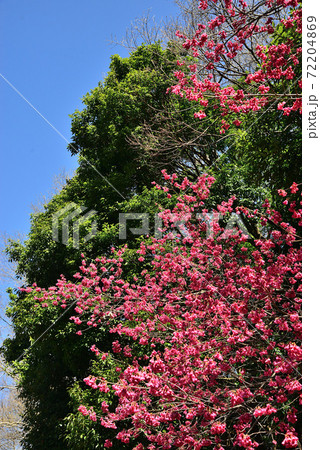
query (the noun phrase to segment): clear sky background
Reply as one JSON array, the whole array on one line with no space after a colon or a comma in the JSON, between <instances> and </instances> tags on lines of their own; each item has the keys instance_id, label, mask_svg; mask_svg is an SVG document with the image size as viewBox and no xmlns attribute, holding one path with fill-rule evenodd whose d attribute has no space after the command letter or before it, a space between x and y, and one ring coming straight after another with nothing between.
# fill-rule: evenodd
<instances>
[{"instance_id":1,"label":"clear sky background","mask_svg":"<svg viewBox=\"0 0 320 450\"><path fill-rule=\"evenodd\" d=\"M82 109L81 99L87 92L96 87L108 71L111 56L116 53L127 57L128 51L121 47L108 44L112 36L123 37L131 22L148 11L158 20L175 15L177 11L173 0L124 0L120 1L104 0L19 0L0 0L0 72L66 139L70 140L70 115L77 109ZM71 173L77 166L77 158L71 156L66 148L67 144L0 76L0 161L1 167L0 190L0 232L11 236L17 233L28 234L31 205L36 204L42 195L48 195L52 190L53 178L62 172ZM4 301L6 284L1 283L0 290Z\"/></svg>"}]
</instances>

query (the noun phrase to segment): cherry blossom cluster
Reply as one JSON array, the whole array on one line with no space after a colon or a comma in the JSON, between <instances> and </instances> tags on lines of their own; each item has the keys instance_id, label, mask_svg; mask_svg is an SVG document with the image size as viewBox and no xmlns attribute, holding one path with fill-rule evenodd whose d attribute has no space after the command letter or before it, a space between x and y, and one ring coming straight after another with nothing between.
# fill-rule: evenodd
<instances>
[{"instance_id":1,"label":"cherry blossom cluster","mask_svg":"<svg viewBox=\"0 0 320 450\"><path fill-rule=\"evenodd\" d=\"M129 445L142 434L149 444L137 444L134 449L192 449L210 448L220 450L238 447L250 450L257 448L300 448L298 433L301 396L301 248L294 223L301 220L298 208L299 187L295 182L288 191L280 190L279 195L287 200L292 217L288 224L266 199L262 210L251 211L234 205L235 197L220 205L217 212L226 216L231 213L244 214L250 219L259 222L265 236L257 241L236 228L226 235L217 221L207 222L193 220L198 211L208 215L213 178L203 174L194 184L186 179L178 183L176 175L169 175L164 171L167 187L158 186L170 196L170 188L180 191L174 209L161 211L165 231L161 238L142 243L137 253L137 259L151 254L151 269L145 269L130 283L122 276L126 249L114 250L112 256L99 258L89 264L84 259L73 283L62 277L52 288L44 289L35 286L25 289L34 295L35 307L64 308L74 303L74 313L70 318L79 328L77 333L81 334L88 327L107 327L111 333L105 338L114 340L109 354L93 345L90 350L103 361L110 358L117 362L118 381L111 383L106 376L90 376L83 379L87 386L115 396L116 404L104 401L99 409L90 405L79 405L80 413L114 433L116 439L106 439L105 448L111 448L116 440ZM171 237L172 227L183 213L188 234ZM207 226L213 226L210 234L205 233ZM143 348L143 356L135 351Z\"/></svg>"},{"instance_id":2,"label":"cherry blossom cluster","mask_svg":"<svg viewBox=\"0 0 320 450\"><path fill-rule=\"evenodd\" d=\"M204 23L199 23L193 37L188 37L178 30L175 35L183 41L183 47L194 57L196 62L188 65L187 61L177 61L179 69L174 73L178 83L167 90L191 101L197 101L203 108L194 115L200 119L206 118L205 107L219 108L222 116L228 116L228 120L223 122L220 132L224 134L232 122L238 127L241 122L235 115L259 110L272 102L287 116L293 111L301 111L302 106L300 73L301 69L301 27L302 21L301 4L296 0L269 0L248 6L244 0L211 0L199 2L199 9L203 11ZM245 81L247 89L236 87L233 77L237 71L239 80L245 73L238 70L244 65L248 51L255 60L256 69L247 75ZM291 29L291 36L281 41L266 45L259 44L267 35L271 41L276 35L280 22L286 31ZM281 82L286 82L286 90L281 88ZM225 83L218 82L222 78Z\"/></svg>"}]
</instances>

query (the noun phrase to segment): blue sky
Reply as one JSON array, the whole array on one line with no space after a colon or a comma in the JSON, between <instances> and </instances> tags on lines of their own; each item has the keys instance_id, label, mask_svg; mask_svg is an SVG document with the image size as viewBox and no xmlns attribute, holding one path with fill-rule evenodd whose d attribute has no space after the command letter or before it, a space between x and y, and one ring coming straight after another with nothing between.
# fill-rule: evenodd
<instances>
[{"instance_id":1,"label":"blue sky","mask_svg":"<svg viewBox=\"0 0 320 450\"><path fill-rule=\"evenodd\" d=\"M108 71L110 56L115 53L126 56L127 52L124 48L107 45L111 35L124 36L127 25L150 8L157 19L176 12L172 0L141 0L116 2L109 0L58 0L54 2L35 0L28 1L2 0L0 4L1 30L0 71L68 140L70 136L70 115L77 108L81 108L81 97L98 83ZM77 162L66 149L66 142L46 123L0 77L1 114L0 129L1 160L2 174L0 185L1 229L10 233L15 231L28 232L30 204L36 202L41 195L50 192L53 177L64 169L68 172L76 168Z\"/></svg>"},{"instance_id":2,"label":"blue sky","mask_svg":"<svg viewBox=\"0 0 320 450\"><path fill-rule=\"evenodd\" d=\"M176 9L173 0L125 0L117 2L109 0L58 0L54 1L32 0L27 1L7 0L0 0L0 72L66 139L70 139L70 114L81 107L81 98L101 80L108 71L110 56L117 53L124 57L129 53L121 47L114 47L107 42L114 35L121 38L132 21L148 11L157 19L176 14ZM31 204L36 204L43 194L47 195L51 192L54 176L64 171L70 174L77 166L77 160L68 153L66 143L0 76L0 96L1 100L0 121L0 160L1 168L0 191L0 232L12 235L19 232L27 235L29 228L29 217L31 210ZM5 284L0 286L3 295Z\"/></svg>"}]
</instances>

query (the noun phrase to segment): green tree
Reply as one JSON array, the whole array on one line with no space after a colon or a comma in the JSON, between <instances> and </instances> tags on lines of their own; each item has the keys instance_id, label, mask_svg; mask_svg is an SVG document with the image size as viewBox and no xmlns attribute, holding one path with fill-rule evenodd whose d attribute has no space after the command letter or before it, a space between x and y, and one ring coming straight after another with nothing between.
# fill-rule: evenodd
<instances>
[{"instance_id":1,"label":"green tree","mask_svg":"<svg viewBox=\"0 0 320 450\"><path fill-rule=\"evenodd\" d=\"M24 243L12 240L7 249L8 259L17 264L17 276L24 279L27 285L34 283L46 287L53 285L62 272L71 281L81 262L81 251L89 258L109 253L111 246L124 243L118 239L119 211L128 212L135 210L153 213L156 209L155 202L162 201L157 190L144 189L144 185L149 186L153 178L160 180L161 176L159 170L145 165L143 169L135 151L126 139L130 134L137 131L141 123L149 118L154 106L161 109L161 103L167 101L166 88L169 84L169 74L172 69L173 53L156 44L148 47L142 46L128 58L113 57L108 76L100 85L84 98L85 109L73 115L72 122L73 140L70 150L79 155L79 167L74 177L67 182L63 189L46 204L43 211L32 215L30 233ZM63 424L65 417L74 410L67 392L87 374L92 356L89 350L93 338L90 331L80 341L69 321L70 310L60 317L55 310L46 312L41 309L35 315L31 310L34 300L25 293L12 291L8 315L12 319L15 335L4 342L3 351L7 361L14 365L20 376L20 394L26 406L24 417L24 448L48 448L57 449L66 447ZM66 246L52 240L52 216L71 202L95 211L99 230L94 239L85 242L84 238L90 229L90 221L80 226L80 249L74 248L71 236ZM106 348L111 344L109 335L102 333L101 340ZM136 236L128 235L128 243L134 247ZM138 268L132 268L128 261L128 273L138 272ZM120 196L103 177L107 179L119 191ZM125 202L121 195L128 198Z\"/></svg>"},{"instance_id":2,"label":"green tree","mask_svg":"<svg viewBox=\"0 0 320 450\"><path fill-rule=\"evenodd\" d=\"M228 139L222 139L219 133L220 123L219 110L212 110L202 122L193 117L199 107L177 97L168 96L165 91L173 82L172 73L175 67L176 51L172 45L163 50L159 43L148 46L142 45L127 58L113 57L107 77L93 90L84 97L84 109L72 115L72 141L68 149L79 157L79 166L74 177L67 182L63 189L48 202L43 211L32 215L30 232L26 242L12 241L7 250L9 259L17 263L17 276L24 277L27 284L35 283L45 288L54 285L62 272L70 281L81 263L81 252L89 259L109 254L111 247L124 244L118 237L119 212L146 212L153 216L157 210L156 203L168 208L170 200L155 188L150 189L150 182L161 180L160 167L193 179L207 170L217 178L207 208L212 208L235 193L242 205L253 207L261 202L270 190L299 179L300 143L299 117L291 116L287 119L274 110L267 113L257 121L254 115L244 117L243 132L232 126L228 131ZM106 352L113 342L106 330L88 330L81 339L75 334L75 327L69 320L71 313L68 309L61 318L55 309L39 308L34 312L34 299L24 292L12 293L8 314L12 320L16 336L5 341L3 349L7 361L13 363L21 378L20 391L26 406L24 420L25 433L24 448L29 449L100 448L102 436L92 424L85 424L76 410L79 399L87 396L81 380L91 372L93 357L89 349L92 344L101 344ZM52 240L52 216L71 202L95 211L98 231L94 239L84 242L91 225L89 220L80 227L80 249L74 248L71 236L66 246ZM136 266L130 258L141 239L129 234L126 242L130 248L124 264L125 275L128 279L139 275L146 263ZM115 367L110 367L111 378ZM88 435L93 447L88 446Z\"/></svg>"}]
</instances>

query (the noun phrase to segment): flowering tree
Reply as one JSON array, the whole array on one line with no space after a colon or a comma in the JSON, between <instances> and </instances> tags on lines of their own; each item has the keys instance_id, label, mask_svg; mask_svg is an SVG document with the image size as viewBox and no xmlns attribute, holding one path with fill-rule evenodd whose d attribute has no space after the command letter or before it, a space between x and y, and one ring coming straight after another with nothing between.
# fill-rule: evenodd
<instances>
[{"instance_id":1,"label":"flowering tree","mask_svg":"<svg viewBox=\"0 0 320 450\"><path fill-rule=\"evenodd\" d=\"M79 369L88 391L99 395L87 395L79 408L81 419L100 427L106 447L129 446L136 449L174 448L195 449L207 447L223 450L234 447L247 448L300 448L301 334L301 248L297 230L301 223L297 184L289 182L290 191L277 191L286 210L283 216L266 201L262 210L238 206L236 197L220 204L213 213L210 192L214 179L203 174L195 182L185 179L179 184L176 176L164 173L165 178L178 197L175 207L162 210L163 238L143 241L137 253L135 269L144 264L144 270L133 279L125 274L129 251L125 248L87 265L84 258L74 284L63 277L53 286L45 290L35 285L25 289L10 314L15 315L18 344L26 348L56 324L60 311L65 314L60 322L61 336L81 362L89 355L78 352L78 345L66 338L63 320L67 321L70 310L76 307L66 331L78 326L78 336L89 330L85 338L72 337L86 344L93 334L97 338L90 348L98 360L90 376L84 375L88 367L87 359ZM177 134L177 112L174 107L165 118L172 124L165 135L159 126L159 134L171 142L176 139L172 161L177 161L189 169L193 156L196 175L202 174L205 166L222 160L223 144L216 145L219 131L223 134L252 119L252 113L276 108L270 122L284 114L279 133L286 129L285 141L292 154L292 128L297 132L296 120L300 111L301 8L297 0L253 1L249 4L241 0L204 0L200 2L194 33L177 32L186 54L180 53L178 65L185 68L174 72L178 82L168 90L190 101L199 102L202 109L193 115L201 121L201 134L194 126L185 133ZM17 365L23 371L35 361L43 368L44 354L55 363L60 360L74 365L67 346L62 353L59 339L46 335L49 346L33 347ZM77 137L75 144L78 151L88 151L87 142L105 143L105 120L99 121L99 134L92 125L86 111L77 115L74 125ZM48 417L55 422L50 399L57 396L50 377L50 391L40 390L29 370L28 386L36 387L30 410L35 411L30 422L41 426L36 408L40 397ZM30 259L38 252L45 264L31 264L30 278L52 272L47 251L51 244L51 221L48 230L49 241L42 240L44 247L31 247ZM245 218L259 231L254 235L223 228L221 218L227 219L233 213ZM104 167L105 162L94 146L85 154ZM70 387L72 371L51 374ZM120 127L116 148L128 138L127 131ZM114 66L121 75L127 63L115 58ZM175 198L168 186L157 187L171 201ZM105 207L109 200L95 195L94 200ZM222 121L213 137L211 122ZM246 146L243 151L250 164L251 148ZM159 139L150 147L159 150ZM154 87L154 78L148 79L148 86ZM101 94L100 86L91 99ZM201 153L200 146L206 146L207 152ZM262 129L262 139L269 145ZM275 161L273 146L269 151ZM292 159L287 170L292 173ZM123 106L121 85L119 97Z\"/></svg>"},{"instance_id":2,"label":"flowering tree","mask_svg":"<svg viewBox=\"0 0 320 450\"><path fill-rule=\"evenodd\" d=\"M71 318L80 328L77 332L80 336L85 328L106 326L121 337L113 341L112 351L107 353L93 345L91 349L103 363L117 363L118 381L111 383L106 376L89 376L84 380L87 385L109 397L110 391L119 399L116 403L103 401L98 410L90 405L81 405L78 410L93 421L99 421L103 427L116 431L115 439L127 444L142 434L149 444L136 444L135 449L175 448L198 449L209 446L218 450L235 446L246 448L300 448L298 419L301 389L300 365L301 361L301 249L293 222L302 219L297 204L298 185L292 184L289 196L285 190L278 190L293 216L291 224L284 222L280 214L272 209L266 199L263 213L233 206L234 198L221 204L213 215L209 215L206 205L214 178L203 175L194 184L185 179L179 185L175 175L170 176L164 171L165 178L180 195L175 208L161 211L160 215L163 221L163 236L148 245L142 242L136 258L142 261L151 254L151 267L130 283L121 277L125 248L115 252L112 258L101 258L88 265L84 259L74 284L62 278L48 290L34 286L26 291L35 293L35 308L66 308L75 303L75 313ZM226 230L219 226L218 216L241 212L258 220L265 237L250 244L248 235L240 230ZM107 438L104 447L112 447L113 441ZM169 188L157 186L170 196ZM137 357L137 345L144 351ZM174 232L175 227L179 227L180 234Z\"/></svg>"},{"instance_id":3,"label":"flowering tree","mask_svg":"<svg viewBox=\"0 0 320 450\"><path fill-rule=\"evenodd\" d=\"M301 23L302 19L301 4L298 0L270 0L244 2L244 0L200 0L199 5L200 14L196 18L201 22L196 25L194 33L189 36L177 30L177 36L182 39L184 49L197 59L194 63L189 65L184 61L177 61L178 66L186 67L185 73L181 69L174 72L178 82L168 90L192 101L197 101L203 108L194 115L200 119L206 117L205 108L221 108L222 120L221 134L226 132L232 122L238 127L241 122L237 115L251 111L258 111L266 106L270 107L272 102L276 102L278 110L282 110L286 116L293 111L301 111L301 44ZM261 43L266 40L267 46ZM248 65L248 55L250 60Z\"/></svg>"}]
</instances>

